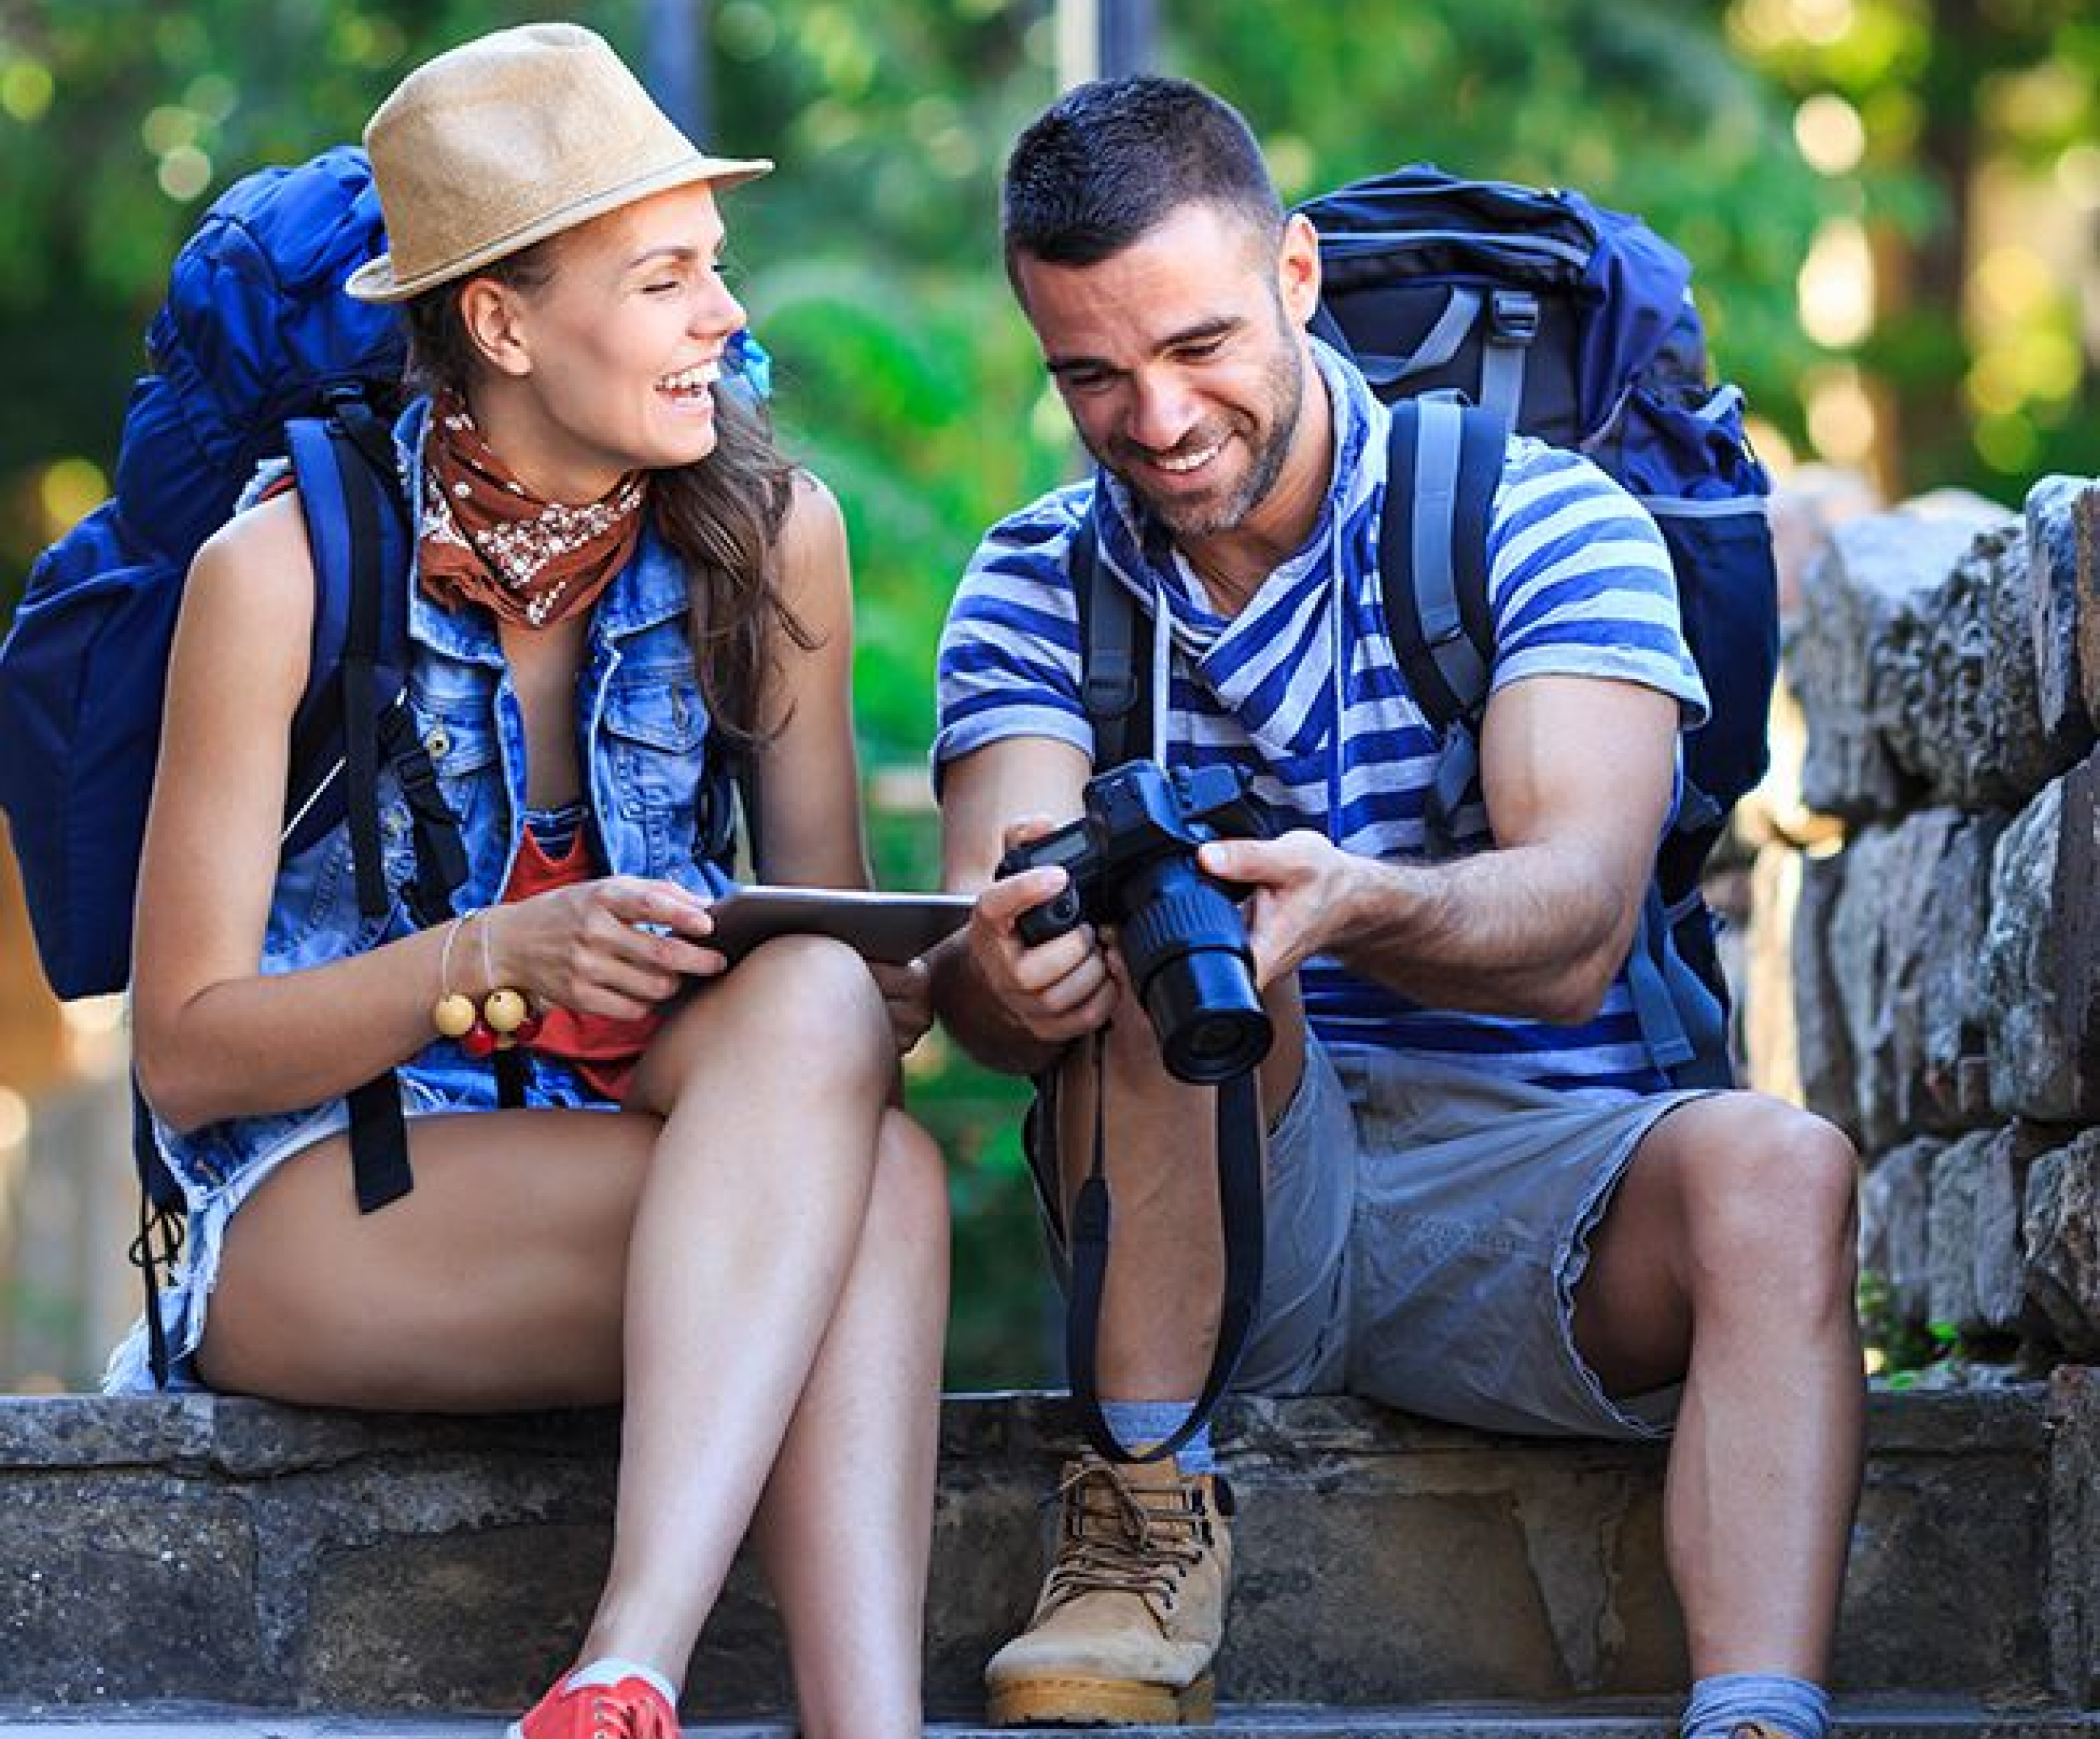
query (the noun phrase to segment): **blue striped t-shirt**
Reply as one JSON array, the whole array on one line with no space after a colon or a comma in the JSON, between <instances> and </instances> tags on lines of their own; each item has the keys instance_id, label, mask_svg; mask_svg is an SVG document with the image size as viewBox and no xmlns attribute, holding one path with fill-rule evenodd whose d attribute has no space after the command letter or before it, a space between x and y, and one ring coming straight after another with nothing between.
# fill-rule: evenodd
<instances>
[{"instance_id":1,"label":"blue striped t-shirt","mask_svg":"<svg viewBox=\"0 0 2100 1739\"><path fill-rule=\"evenodd\" d=\"M1387 460L1388 415L1352 367L1315 343L1335 418L1335 471L1321 517L1304 546L1230 619L1213 611L1202 582L1124 488L1106 475L1048 495L988 532L958 589L939 651L936 780L948 763L1002 739L1039 735L1094 749L1080 691L1080 646L1065 554L1098 487L1112 508L1100 522L1100 556L1168 633L1155 636L1154 756L1174 766L1232 761L1250 773L1278 829L1314 828L1352 851L1393 860L1425 855L1424 801L1437 763L1438 742L1396 664L1384 621L1375 550ZM1688 729L1705 716L1705 692L1683 638L1666 551L1646 513L1587 460L1520 436L1511 440L1489 526L1489 600L1495 633L1491 687L1542 673L1604 677L1639 682L1677 698ZM1429 1009L1318 956L1300 969L1308 1024L1330 1045L1366 1045L1569 1088L1651 1091L1666 1084L1647 1057L1622 971L1595 1019L1572 1026ZM1493 842L1476 779L1452 818L1460 850L1486 850Z\"/></svg>"}]
</instances>

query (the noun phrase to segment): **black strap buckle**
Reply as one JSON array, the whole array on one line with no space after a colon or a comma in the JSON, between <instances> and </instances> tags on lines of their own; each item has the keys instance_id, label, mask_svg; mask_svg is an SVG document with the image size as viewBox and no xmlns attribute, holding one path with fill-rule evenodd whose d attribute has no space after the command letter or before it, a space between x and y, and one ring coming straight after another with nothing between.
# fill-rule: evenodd
<instances>
[{"instance_id":1,"label":"black strap buckle","mask_svg":"<svg viewBox=\"0 0 2100 1739\"><path fill-rule=\"evenodd\" d=\"M1494 292L1490 300L1489 338L1490 342L1522 346L1529 345L1538 335L1541 322L1540 304L1536 295L1528 291L1502 289Z\"/></svg>"}]
</instances>

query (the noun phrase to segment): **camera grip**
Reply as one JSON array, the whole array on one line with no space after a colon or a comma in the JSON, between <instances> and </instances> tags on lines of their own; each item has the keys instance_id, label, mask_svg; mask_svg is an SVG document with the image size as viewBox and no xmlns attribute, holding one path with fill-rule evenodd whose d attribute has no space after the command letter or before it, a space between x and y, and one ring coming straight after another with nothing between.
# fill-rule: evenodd
<instances>
[{"instance_id":1,"label":"camera grip","mask_svg":"<svg viewBox=\"0 0 2100 1739\"><path fill-rule=\"evenodd\" d=\"M1079 922L1082 916L1079 892L1070 883L1051 899L1021 913L1015 927L1022 941L1031 947L1040 946L1071 931Z\"/></svg>"}]
</instances>

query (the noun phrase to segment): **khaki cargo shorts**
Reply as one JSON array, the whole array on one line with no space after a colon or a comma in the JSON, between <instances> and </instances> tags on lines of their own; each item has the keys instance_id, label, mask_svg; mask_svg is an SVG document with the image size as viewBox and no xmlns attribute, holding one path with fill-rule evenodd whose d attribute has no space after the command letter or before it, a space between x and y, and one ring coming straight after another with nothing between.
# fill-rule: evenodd
<instances>
[{"instance_id":1,"label":"khaki cargo shorts","mask_svg":"<svg viewBox=\"0 0 2100 1739\"><path fill-rule=\"evenodd\" d=\"M1588 1244L1641 1140L1664 1114L1704 1093L1694 1090L1639 1097L1576 1094L1367 1049L1330 1049L1311 1044L1299 1089L1271 1131L1263 1317L1233 1387L1264 1394L1348 1393L1424 1415L1488 1429L1546 1435L1648 1438L1666 1433L1679 1391L1611 1398L1577 1353L1573 1331L1573 1294L1588 1263Z\"/></svg>"}]
</instances>

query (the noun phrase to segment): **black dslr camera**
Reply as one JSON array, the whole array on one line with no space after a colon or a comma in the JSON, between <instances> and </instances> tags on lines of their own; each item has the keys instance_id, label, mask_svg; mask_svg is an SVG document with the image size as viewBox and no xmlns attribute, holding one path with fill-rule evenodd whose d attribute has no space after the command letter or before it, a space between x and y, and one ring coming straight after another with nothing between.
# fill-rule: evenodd
<instances>
[{"instance_id":1,"label":"black dslr camera","mask_svg":"<svg viewBox=\"0 0 2100 1739\"><path fill-rule=\"evenodd\" d=\"M1269 1051L1273 1029L1255 990L1245 927L1231 896L1195 863L1196 848L1216 837L1266 837L1270 830L1240 770L1224 766L1169 772L1151 761L1134 760L1092 778L1083 790L1083 815L1053 832L1010 850L998 865L1002 877L1046 865L1063 867L1070 880L1057 897L1021 915L1017 928L1024 942L1038 946L1087 921L1114 924L1135 987L1156 1032L1167 1068L1182 1080L1203 1084L1226 1080L1254 1068Z\"/></svg>"}]
</instances>

